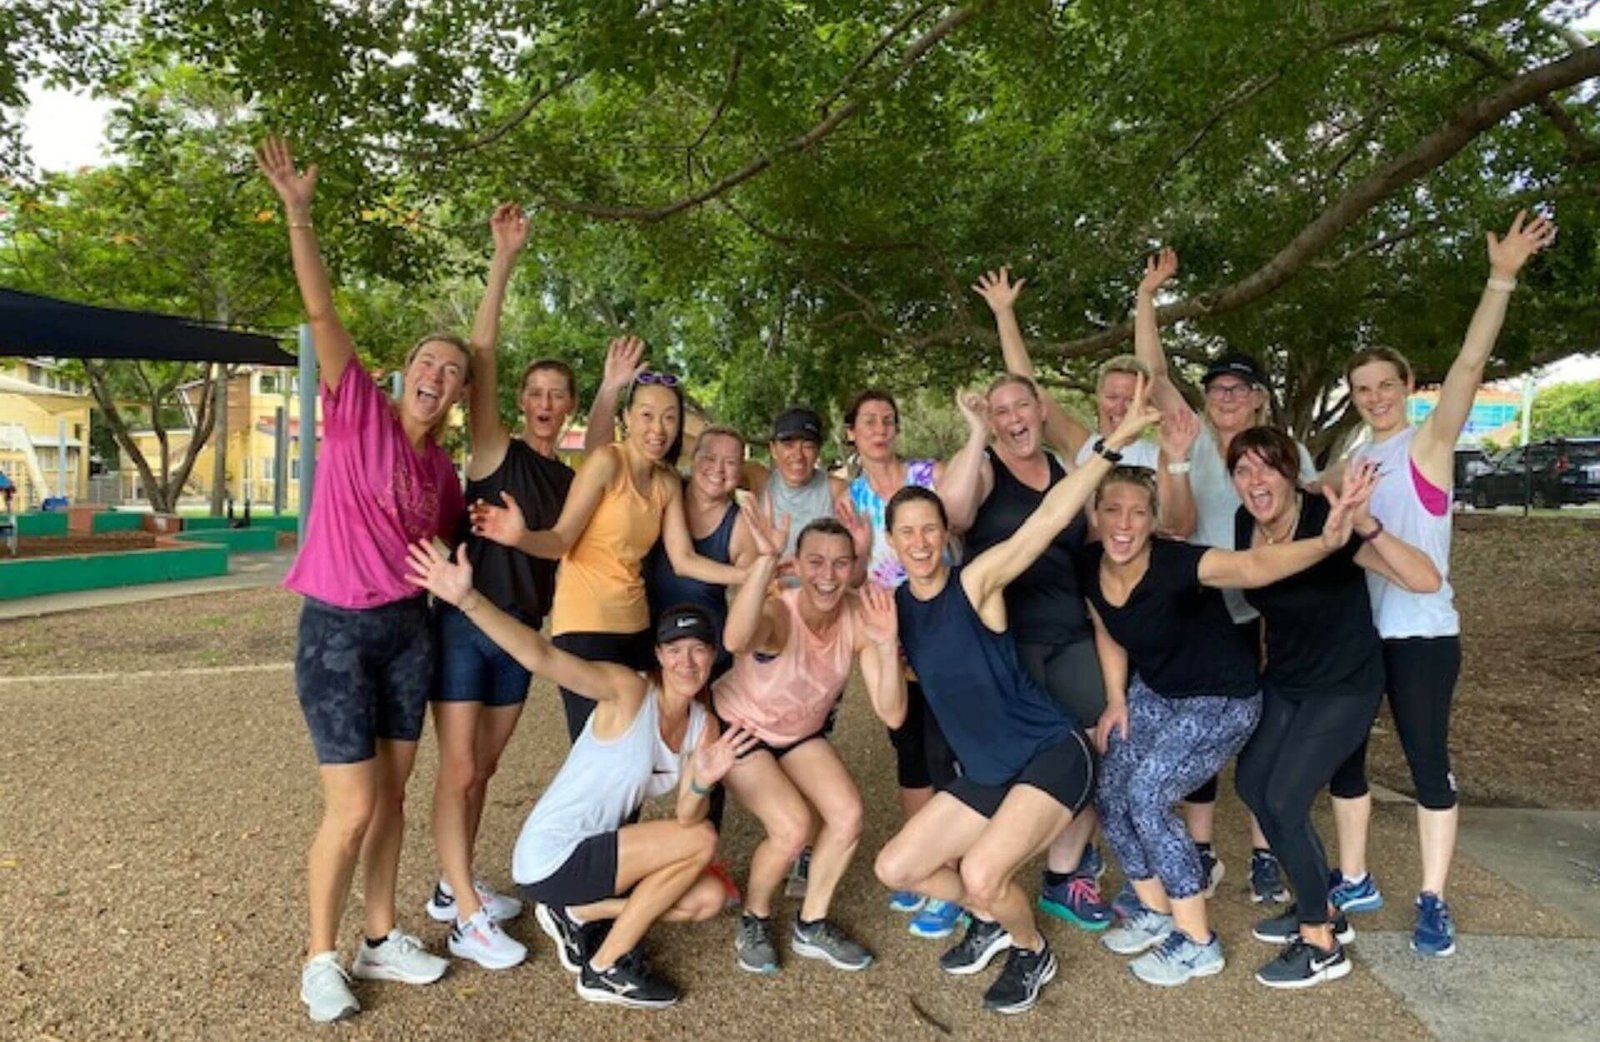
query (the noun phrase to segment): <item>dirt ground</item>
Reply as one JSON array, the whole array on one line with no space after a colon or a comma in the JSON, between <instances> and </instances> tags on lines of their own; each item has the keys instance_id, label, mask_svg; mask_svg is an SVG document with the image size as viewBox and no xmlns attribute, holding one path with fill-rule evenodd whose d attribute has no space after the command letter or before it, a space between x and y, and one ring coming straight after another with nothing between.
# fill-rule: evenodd
<instances>
[{"instance_id":1,"label":"dirt ground","mask_svg":"<svg viewBox=\"0 0 1600 1042\"><path fill-rule=\"evenodd\" d=\"M156 536L152 533L139 531L80 535L33 537L21 537L18 542L17 558L31 558L150 549L156 545Z\"/></svg>"}]
</instances>

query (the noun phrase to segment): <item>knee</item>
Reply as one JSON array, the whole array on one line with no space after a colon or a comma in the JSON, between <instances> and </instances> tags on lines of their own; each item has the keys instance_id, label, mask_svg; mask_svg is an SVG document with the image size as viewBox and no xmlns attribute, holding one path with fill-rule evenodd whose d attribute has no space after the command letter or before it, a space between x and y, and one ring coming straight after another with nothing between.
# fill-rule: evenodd
<instances>
[{"instance_id":1,"label":"knee","mask_svg":"<svg viewBox=\"0 0 1600 1042\"><path fill-rule=\"evenodd\" d=\"M346 801L327 807L324 813L323 829L337 838L341 845L358 848L362 842L375 814L375 800L369 799Z\"/></svg>"},{"instance_id":2,"label":"knee","mask_svg":"<svg viewBox=\"0 0 1600 1042\"><path fill-rule=\"evenodd\" d=\"M812 823L809 813L803 811L798 814L785 814L777 818L770 823L767 830L768 841L788 860L793 860L798 857L805 847L810 837Z\"/></svg>"},{"instance_id":3,"label":"knee","mask_svg":"<svg viewBox=\"0 0 1600 1042\"><path fill-rule=\"evenodd\" d=\"M721 883L714 879L701 878L694 888L686 895L681 906L685 916L689 921L702 922L711 919L720 914L725 905L725 896Z\"/></svg>"},{"instance_id":4,"label":"knee","mask_svg":"<svg viewBox=\"0 0 1600 1042\"><path fill-rule=\"evenodd\" d=\"M494 776L498 769L499 758L495 756L478 760L474 766L471 783L474 788L481 791L486 787L490 779Z\"/></svg>"},{"instance_id":5,"label":"knee","mask_svg":"<svg viewBox=\"0 0 1600 1042\"><path fill-rule=\"evenodd\" d=\"M478 768L471 754L467 752L441 754L438 771L437 789L444 794L464 799L477 779Z\"/></svg>"},{"instance_id":6,"label":"knee","mask_svg":"<svg viewBox=\"0 0 1600 1042\"><path fill-rule=\"evenodd\" d=\"M825 826L842 841L851 844L858 842L862 833L864 822L864 809L859 799L831 807L824 815Z\"/></svg>"},{"instance_id":7,"label":"knee","mask_svg":"<svg viewBox=\"0 0 1600 1042\"><path fill-rule=\"evenodd\" d=\"M985 859L968 857L963 859L960 866L960 874L964 893L968 902L981 909L991 908L1005 883L1006 875L993 864Z\"/></svg>"},{"instance_id":8,"label":"knee","mask_svg":"<svg viewBox=\"0 0 1600 1042\"><path fill-rule=\"evenodd\" d=\"M917 874L914 861L907 853L899 850L892 842L880 851L874 863L874 873L880 882L892 890L905 890L920 882L922 877Z\"/></svg>"},{"instance_id":9,"label":"knee","mask_svg":"<svg viewBox=\"0 0 1600 1042\"><path fill-rule=\"evenodd\" d=\"M715 857L718 841L718 834L714 826L707 820L702 820L688 827L692 859L702 864L709 864Z\"/></svg>"}]
</instances>

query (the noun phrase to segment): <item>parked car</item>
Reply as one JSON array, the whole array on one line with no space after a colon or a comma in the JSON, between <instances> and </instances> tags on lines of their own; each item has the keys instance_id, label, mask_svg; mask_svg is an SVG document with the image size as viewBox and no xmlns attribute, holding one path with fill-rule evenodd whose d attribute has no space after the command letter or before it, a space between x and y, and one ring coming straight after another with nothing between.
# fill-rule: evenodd
<instances>
[{"instance_id":1,"label":"parked car","mask_svg":"<svg viewBox=\"0 0 1600 1042\"><path fill-rule=\"evenodd\" d=\"M1600 502L1600 437L1543 440L1505 450L1495 461L1492 469L1472 479L1470 500L1475 507L1490 508L1505 504L1521 505L1526 502L1535 507L1545 508L1571 504Z\"/></svg>"},{"instance_id":2,"label":"parked car","mask_svg":"<svg viewBox=\"0 0 1600 1042\"><path fill-rule=\"evenodd\" d=\"M1493 463L1489 456L1483 449L1476 447L1459 447L1455 449L1454 460L1453 501L1460 503L1470 502L1472 481L1479 475L1493 470Z\"/></svg>"}]
</instances>

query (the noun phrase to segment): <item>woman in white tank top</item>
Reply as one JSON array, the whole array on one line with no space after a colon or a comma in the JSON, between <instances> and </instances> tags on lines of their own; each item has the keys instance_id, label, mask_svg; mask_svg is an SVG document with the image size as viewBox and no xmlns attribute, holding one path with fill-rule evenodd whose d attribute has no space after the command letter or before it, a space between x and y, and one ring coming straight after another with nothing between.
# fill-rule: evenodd
<instances>
[{"instance_id":1,"label":"woman in white tank top","mask_svg":"<svg viewBox=\"0 0 1600 1042\"><path fill-rule=\"evenodd\" d=\"M1369 440L1354 452L1354 458L1378 461L1383 473L1370 505L1371 514L1389 530L1428 555L1446 581L1436 593L1411 593L1374 574L1368 577L1375 622L1384 644L1389 701L1416 789L1423 879L1411 947L1424 955L1443 956L1454 952L1454 928L1443 894L1455 846L1458 809L1447 744L1450 704L1460 667L1459 624L1448 579L1454 447L1466 423L1505 316L1517 274L1533 255L1554 241L1555 225L1541 217L1526 223L1520 212L1503 238L1487 234L1490 275L1459 352L1441 386L1436 407L1415 427L1407 419L1406 401L1414 389L1414 377L1407 359L1389 348L1356 351L1345 366L1351 399L1365 424ZM1383 898L1366 872L1365 846L1371 806L1365 775L1363 746L1332 780L1340 865L1330 897L1345 912L1381 908Z\"/></svg>"}]
</instances>

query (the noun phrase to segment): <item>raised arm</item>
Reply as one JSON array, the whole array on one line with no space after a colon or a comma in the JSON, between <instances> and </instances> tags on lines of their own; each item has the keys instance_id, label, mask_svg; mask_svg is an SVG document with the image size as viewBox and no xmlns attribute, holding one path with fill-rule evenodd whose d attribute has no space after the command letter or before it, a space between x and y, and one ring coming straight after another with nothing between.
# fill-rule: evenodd
<instances>
[{"instance_id":1,"label":"raised arm","mask_svg":"<svg viewBox=\"0 0 1600 1042\"><path fill-rule=\"evenodd\" d=\"M1197 512L1190 481L1190 465L1193 445L1198 435L1200 422L1192 410L1185 405L1163 412L1160 425L1160 451L1156 476L1160 509L1160 530L1174 538L1188 539L1197 528Z\"/></svg>"},{"instance_id":2,"label":"raised arm","mask_svg":"<svg viewBox=\"0 0 1600 1042\"><path fill-rule=\"evenodd\" d=\"M1200 560L1198 578L1203 585L1224 588L1252 589L1262 587L1307 569L1346 544L1351 537L1355 514L1369 499L1377 478L1377 468L1370 460L1346 470L1343 488L1337 493L1326 486L1323 491L1331 507L1321 535L1283 543L1258 546L1245 551L1231 551L1215 548L1206 551Z\"/></svg>"},{"instance_id":3,"label":"raised arm","mask_svg":"<svg viewBox=\"0 0 1600 1042\"><path fill-rule=\"evenodd\" d=\"M464 546L458 548L455 562L451 562L431 543L421 542L409 547L410 583L459 608L492 640L526 668L574 692L598 702L644 697L645 681L638 673L618 664L588 661L554 647L537 631L499 609L472 587L472 569L467 560Z\"/></svg>"},{"instance_id":4,"label":"raised arm","mask_svg":"<svg viewBox=\"0 0 1600 1042\"><path fill-rule=\"evenodd\" d=\"M741 516L749 519L750 538L756 555L745 580L739 587L729 606L723 636L723 645L730 654L753 652L773 654L781 651L787 638L787 613L782 604L767 596L767 589L776 571L778 560L787 539L789 520L786 514L780 526L774 527L759 509L741 511Z\"/></svg>"},{"instance_id":5,"label":"raised arm","mask_svg":"<svg viewBox=\"0 0 1600 1042\"><path fill-rule=\"evenodd\" d=\"M601 386L594 399L587 420L584 449L590 453L615 441L615 420L618 403L622 395L643 368L644 342L636 336L625 336L612 339L608 345Z\"/></svg>"},{"instance_id":6,"label":"raised arm","mask_svg":"<svg viewBox=\"0 0 1600 1042\"><path fill-rule=\"evenodd\" d=\"M1491 272L1460 349L1440 390L1437 404L1420 426L1412 446L1412 456L1424 476L1438 488L1449 488L1453 483L1454 447L1470 415L1472 404L1483 379L1485 366L1501 330L1516 277L1529 259L1554 241L1556 226L1541 215L1524 225L1525 211L1519 211L1503 240L1490 231L1486 235Z\"/></svg>"},{"instance_id":7,"label":"raised arm","mask_svg":"<svg viewBox=\"0 0 1600 1042\"><path fill-rule=\"evenodd\" d=\"M995 318L1007 373L1027 378L1037 384L1035 370L1015 313L1015 303L1026 283L1026 279L1011 280L1008 267L984 273L972 287L986 302ZM1053 396L1046 393L1040 388L1045 420L1043 435L1048 443L1060 449L1069 459L1073 459L1093 432L1063 407Z\"/></svg>"},{"instance_id":8,"label":"raised arm","mask_svg":"<svg viewBox=\"0 0 1600 1042\"><path fill-rule=\"evenodd\" d=\"M490 221L493 250L485 291L476 311L469 339L473 360L473 381L469 388L468 413L471 447L468 469L468 478L483 478L499 467L510 440L499 411L496 351L506 291L518 258L528 239L529 222L519 205L506 202L496 209Z\"/></svg>"},{"instance_id":9,"label":"raised arm","mask_svg":"<svg viewBox=\"0 0 1600 1042\"><path fill-rule=\"evenodd\" d=\"M1190 408L1170 377L1167 359L1161 346L1159 324L1156 312L1155 297L1160 288L1174 276L1178 269L1178 257L1172 249L1165 248L1147 259L1145 273L1136 291L1134 348L1136 357L1149 370L1152 381L1151 400L1164 412Z\"/></svg>"},{"instance_id":10,"label":"raised arm","mask_svg":"<svg viewBox=\"0 0 1600 1042\"><path fill-rule=\"evenodd\" d=\"M935 463L934 486L945 506L951 530L956 533L964 532L972 526L979 506L988 489L982 488L987 456L985 449L989 439L988 402L981 394L957 392L956 404L969 425L968 437L962 448L947 462ZM992 488L992 471L989 482Z\"/></svg>"},{"instance_id":11,"label":"raised arm","mask_svg":"<svg viewBox=\"0 0 1600 1042\"><path fill-rule=\"evenodd\" d=\"M907 711L905 677L898 653L897 611L893 591L879 585L870 585L860 590L860 666L874 712L891 730L904 725Z\"/></svg>"},{"instance_id":12,"label":"raised arm","mask_svg":"<svg viewBox=\"0 0 1600 1042\"><path fill-rule=\"evenodd\" d=\"M355 353L352 339L336 313L330 281L313 225L311 208L317 177L317 166L313 163L302 172L297 170L291 150L283 138L268 136L256 152L257 165L282 201L289 233L293 267L309 325L323 385L331 389L336 388Z\"/></svg>"},{"instance_id":13,"label":"raised arm","mask_svg":"<svg viewBox=\"0 0 1600 1042\"><path fill-rule=\"evenodd\" d=\"M850 534L855 557L849 581L852 588L859 588L866 582L870 562L872 542L872 532L870 523L855 512L846 483L830 476L830 489L834 498L834 515Z\"/></svg>"},{"instance_id":14,"label":"raised arm","mask_svg":"<svg viewBox=\"0 0 1600 1042\"><path fill-rule=\"evenodd\" d=\"M592 517L607 487L615 478L622 463L614 447L590 453L575 475L555 526L546 530L528 530L520 505L509 492L501 491L502 505L490 504L480 500L469 506L469 518L474 534L503 545L517 547L532 556L554 560L564 556L582 533Z\"/></svg>"}]
</instances>

